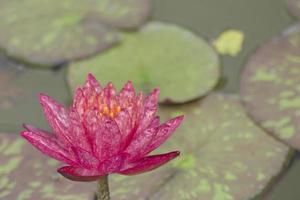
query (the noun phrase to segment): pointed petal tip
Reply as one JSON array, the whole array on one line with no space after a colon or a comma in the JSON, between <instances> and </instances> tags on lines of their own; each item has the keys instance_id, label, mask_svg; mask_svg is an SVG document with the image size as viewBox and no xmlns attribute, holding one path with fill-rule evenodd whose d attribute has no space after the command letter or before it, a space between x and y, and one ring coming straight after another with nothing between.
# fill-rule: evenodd
<instances>
[{"instance_id":1,"label":"pointed petal tip","mask_svg":"<svg viewBox=\"0 0 300 200\"><path fill-rule=\"evenodd\" d=\"M128 88L132 88L133 86L133 82L130 80L128 80L125 84L124 86Z\"/></svg>"},{"instance_id":2,"label":"pointed petal tip","mask_svg":"<svg viewBox=\"0 0 300 200\"><path fill-rule=\"evenodd\" d=\"M180 155L182 153L179 151L175 151L173 152L175 156L176 154L176 157Z\"/></svg>"},{"instance_id":3,"label":"pointed petal tip","mask_svg":"<svg viewBox=\"0 0 300 200\"><path fill-rule=\"evenodd\" d=\"M41 104L42 103L46 101L48 101L46 100L50 97L49 96L43 93L38 93L38 97Z\"/></svg>"},{"instance_id":4,"label":"pointed petal tip","mask_svg":"<svg viewBox=\"0 0 300 200\"><path fill-rule=\"evenodd\" d=\"M88 73L87 75L87 79L94 79L95 80L96 79L94 75L92 73Z\"/></svg>"},{"instance_id":5,"label":"pointed petal tip","mask_svg":"<svg viewBox=\"0 0 300 200\"><path fill-rule=\"evenodd\" d=\"M160 88L156 87L158 88L154 88L152 92L153 94L158 95L160 94Z\"/></svg>"},{"instance_id":6,"label":"pointed petal tip","mask_svg":"<svg viewBox=\"0 0 300 200\"><path fill-rule=\"evenodd\" d=\"M21 131L20 133L20 137L21 136L26 139L28 137L28 133L31 133L27 131Z\"/></svg>"},{"instance_id":7,"label":"pointed petal tip","mask_svg":"<svg viewBox=\"0 0 300 200\"><path fill-rule=\"evenodd\" d=\"M123 89L123 90L132 91L134 91L134 86L132 81L130 80L129 80L124 84Z\"/></svg>"},{"instance_id":8,"label":"pointed petal tip","mask_svg":"<svg viewBox=\"0 0 300 200\"><path fill-rule=\"evenodd\" d=\"M177 116L176 118L179 122L180 123L184 120L185 116L183 115L179 115L181 116Z\"/></svg>"},{"instance_id":9,"label":"pointed petal tip","mask_svg":"<svg viewBox=\"0 0 300 200\"><path fill-rule=\"evenodd\" d=\"M38 94L40 105L41 103L42 107L53 104L58 104L58 102L56 102L56 100L46 94L42 93L40 93Z\"/></svg>"},{"instance_id":10,"label":"pointed petal tip","mask_svg":"<svg viewBox=\"0 0 300 200\"><path fill-rule=\"evenodd\" d=\"M97 79L95 77L92 73L88 73L87 77L86 78L86 82L94 83L97 82L98 83Z\"/></svg>"},{"instance_id":11,"label":"pointed petal tip","mask_svg":"<svg viewBox=\"0 0 300 200\"><path fill-rule=\"evenodd\" d=\"M106 88L110 89L115 87L114 86L112 82L111 81L107 83Z\"/></svg>"},{"instance_id":12,"label":"pointed petal tip","mask_svg":"<svg viewBox=\"0 0 300 200\"><path fill-rule=\"evenodd\" d=\"M83 88L93 88L93 89L97 91L95 92L100 92L101 88L102 89L100 84L96 78L92 73L89 73L86 78L86 80L84 84Z\"/></svg>"}]
</instances>

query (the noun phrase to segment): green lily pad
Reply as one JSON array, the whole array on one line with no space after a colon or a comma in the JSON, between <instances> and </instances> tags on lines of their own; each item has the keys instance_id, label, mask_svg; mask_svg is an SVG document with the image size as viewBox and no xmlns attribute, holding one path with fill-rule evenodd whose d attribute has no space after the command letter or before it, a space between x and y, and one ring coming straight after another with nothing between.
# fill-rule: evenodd
<instances>
[{"instance_id":1,"label":"green lily pad","mask_svg":"<svg viewBox=\"0 0 300 200\"><path fill-rule=\"evenodd\" d=\"M175 107L168 107L161 109L163 118L167 118L181 114L185 115L184 123L163 148L161 151L172 150L181 150L181 155L169 164L150 173L139 176L119 179L113 176L111 181L112 185L112 193L113 199L124 200L134 199L147 200L163 200L167 199L186 200L196 200L200 199L211 200L247 200L262 192L264 189L281 170L286 163L290 148L274 139L254 124L252 120L248 118L237 96L214 94L207 97L202 101ZM155 184L163 170L168 171L173 174L166 178L163 183ZM144 191L153 191L150 195L148 192L144 193Z\"/></svg>"},{"instance_id":2,"label":"green lily pad","mask_svg":"<svg viewBox=\"0 0 300 200\"><path fill-rule=\"evenodd\" d=\"M233 57L237 56L238 54L242 49L244 38L245 37L243 32L239 30L233 29L229 29L220 34L220 36L216 39L214 40L213 45L218 53L222 55L229 55Z\"/></svg>"},{"instance_id":3,"label":"green lily pad","mask_svg":"<svg viewBox=\"0 0 300 200\"><path fill-rule=\"evenodd\" d=\"M132 80L137 88L147 93L154 87L160 87L161 91L160 102L167 103L183 103L194 99L204 95L214 87L218 80L220 73L218 57L212 49L203 39L198 37L186 29L170 24L165 24L157 22L153 22L146 25L137 33L124 34L122 44L90 59L72 63L68 71L68 82L73 90L78 84L82 84L85 78L88 73L93 73L103 84L109 81L111 81L120 89L127 80Z\"/></svg>"},{"instance_id":4,"label":"green lily pad","mask_svg":"<svg viewBox=\"0 0 300 200\"><path fill-rule=\"evenodd\" d=\"M288 6L289 11L294 15L298 17L300 17L300 0L287 0Z\"/></svg>"},{"instance_id":5,"label":"green lily pad","mask_svg":"<svg viewBox=\"0 0 300 200\"><path fill-rule=\"evenodd\" d=\"M241 94L245 102L246 107L252 117L262 126L279 138L295 148L300 149L300 63L300 25L296 25L286 31L280 36L275 38L258 49L256 53L250 58L243 71L241 77Z\"/></svg>"},{"instance_id":6,"label":"green lily pad","mask_svg":"<svg viewBox=\"0 0 300 200\"><path fill-rule=\"evenodd\" d=\"M49 66L58 65L72 60L76 60L88 57L109 48L119 40L118 34L114 28L133 28L138 26L145 21L149 13L149 0L107 0L99 1L93 0L89 1L73 0L24 0L18 1L2 0L0 3L0 38L0 47L10 56L28 63L40 66Z\"/></svg>"},{"instance_id":7,"label":"green lily pad","mask_svg":"<svg viewBox=\"0 0 300 200\"><path fill-rule=\"evenodd\" d=\"M11 200L25 200L29 199L36 200L84 200L92 200L96 185L92 183L81 183L69 181L57 174L56 169L59 163L46 157L29 145L22 139L13 134L0 133L0 199Z\"/></svg>"}]
</instances>

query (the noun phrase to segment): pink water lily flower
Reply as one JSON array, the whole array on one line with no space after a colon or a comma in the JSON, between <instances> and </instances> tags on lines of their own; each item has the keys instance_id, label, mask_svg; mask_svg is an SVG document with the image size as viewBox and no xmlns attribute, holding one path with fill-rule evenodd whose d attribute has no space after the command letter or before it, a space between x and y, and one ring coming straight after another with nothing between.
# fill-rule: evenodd
<instances>
[{"instance_id":1,"label":"pink water lily flower","mask_svg":"<svg viewBox=\"0 0 300 200\"><path fill-rule=\"evenodd\" d=\"M77 88L74 99L73 104L67 109L50 97L40 93L40 100L44 113L53 132L53 134L29 125L23 125L27 129L21 133L22 136L43 153L55 159L65 163L68 165L58 169L58 172L67 178L76 181L94 181L103 176L114 173L126 175L134 175L152 170L164 164L178 156L180 152L176 151L163 154L155 155L148 155L168 139L183 120L183 116L179 116L161 124L157 112L157 106L159 89L154 89L149 96L143 97L142 93L136 94L132 82L127 82L121 91L117 93L112 83L108 83L106 87L102 88L95 78L90 73L83 87Z\"/></svg>"}]
</instances>

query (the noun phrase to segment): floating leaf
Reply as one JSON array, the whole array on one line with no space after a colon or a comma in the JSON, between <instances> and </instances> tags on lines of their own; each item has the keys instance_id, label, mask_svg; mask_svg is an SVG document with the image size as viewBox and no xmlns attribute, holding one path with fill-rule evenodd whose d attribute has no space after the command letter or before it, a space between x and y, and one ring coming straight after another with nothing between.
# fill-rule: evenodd
<instances>
[{"instance_id":1,"label":"floating leaf","mask_svg":"<svg viewBox=\"0 0 300 200\"><path fill-rule=\"evenodd\" d=\"M287 0L288 6L289 11L295 15L295 16L300 17L300 0Z\"/></svg>"},{"instance_id":2,"label":"floating leaf","mask_svg":"<svg viewBox=\"0 0 300 200\"><path fill-rule=\"evenodd\" d=\"M213 43L213 44L218 53L222 55L229 55L233 57L235 56L241 51L244 40L244 33L238 30L232 29L231 29L224 31Z\"/></svg>"},{"instance_id":3,"label":"floating leaf","mask_svg":"<svg viewBox=\"0 0 300 200\"><path fill-rule=\"evenodd\" d=\"M219 77L219 62L217 56L210 46L202 39L187 30L177 26L169 24L164 24L157 22L153 22L143 27L139 32L123 35L124 39L121 45L90 59L74 63L69 67L68 76L68 82L72 89L83 82L88 73L93 73L103 84L111 80L119 89L128 80L133 80L138 90L142 90L147 93L154 87L160 87L161 91L160 101L166 103L182 103L199 97L205 94L214 87Z\"/></svg>"},{"instance_id":4,"label":"floating leaf","mask_svg":"<svg viewBox=\"0 0 300 200\"><path fill-rule=\"evenodd\" d=\"M13 134L0 133L0 199L11 200L31 199L46 200L85 200L89 199L92 200L94 192L96 188L96 184L78 183L69 181L57 174L56 169L58 165L56 161L47 158L31 147L30 145L26 144L24 140Z\"/></svg>"},{"instance_id":5,"label":"floating leaf","mask_svg":"<svg viewBox=\"0 0 300 200\"><path fill-rule=\"evenodd\" d=\"M247 116L239 100L236 96L214 94L207 97L202 101L180 106L174 108L170 107L163 108L162 111L165 119L179 114L185 114L185 119L184 123L165 146L168 150L181 148L182 155L172 162L174 167L166 166L145 175L119 179L113 176L112 185L112 191L113 199L123 200L136 199L146 200L147 199L163 200L167 199L188 200L196 200L200 199L211 200L248 200L264 190L267 185L280 171L285 163L289 148L271 137L254 124ZM159 182L158 178L162 171L160 170L169 170L169 178L163 177L164 183ZM145 190L154 193L144 192Z\"/></svg>"},{"instance_id":6,"label":"floating leaf","mask_svg":"<svg viewBox=\"0 0 300 200\"><path fill-rule=\"evenodd\" d=\"M103 0L99 1L95 0L86 1L76 0L23 0L19 1L1 0L0 3L0 37L0 48L4 49L7 54L23 61L37 65L44 66L51 66L56 65L73 60L81 59L92 55L110 47L118 41L118 33L111 28L134 28L144 22L149 13L149 0Z\"/></svg>"},{"instance_id":7,"label":"floating leaf","mask_svg":"<svg viewBox=\"0 0 300 200\"><path fill-rule=\"evenodd\" d=\"M246 65L241 77L241 94L245 100L246 108L254 119L262 126L293 147L300 149L300 67L300 24L287 30L280 36L263 45L250 59Z\"/></svg>"}]
</instances>

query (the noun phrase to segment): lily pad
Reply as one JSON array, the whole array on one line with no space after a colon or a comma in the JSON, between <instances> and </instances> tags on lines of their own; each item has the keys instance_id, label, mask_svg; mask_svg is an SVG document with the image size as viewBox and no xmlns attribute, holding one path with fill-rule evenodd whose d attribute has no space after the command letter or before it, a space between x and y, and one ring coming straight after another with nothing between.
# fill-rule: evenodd
<instances>
[{"instance_id":1,"label":"lily pad","mask_svg":"<svg viewBox=\"0 0 300 200\"><path fill-rule=\"evenodd\" d=\"M154 87L160 87L161 91L160 102L167 103L183 103L197 98L204 95L214 87L217 82L220 75L219 62L217 55L209 45L205 41L189 31L176 25L159 23L160 22L153 22L144 26L139 32L135 33L124 34L122 44L90 59L72 63L68 71L68 82L72 89L83 82L88 73L92 73L103 83L111 81L120 89L123 84L128 80L132 80L137 88L147 93Z\"/></svg>"},{"instance_id":2,"label":"lily pad","mask_svg":"<svg viewBox=\"0 0 300 200\"><path fill-rule=\"evenodd\" d=\"M213 44L217 52L222 55L229 55L233 57L237 56L238 54L241 50L243 45L244 39L244 34L242 31L234 29L230 29L225 31L215 40L214 40Z\"/></svg>"},{"instance_id":3,"label":"lily pad","mask_svg":"<svg viewBox=\"0 0 300 200\"><path fill-rule=\"evenodd\" d=\"M96 185L92 184L72 182L67 180L56 173L56 169L59 163L42 155L37 150L33 149L30 145L26 144L24 140L13 134L0 133L0 199L11 200L19 200L23 199L42 200L92 200Z\"/></svg>"},{"instance_id":4,"label":"lily pad","mask_svg":"<svg viewBox=\"0 0 300 200\"><path fill-rule=\"evenodd\" d=\"M0 3L0 38L0 47L10 56L28 63L40 66L49 66L58 65L73 60L85 58L95 54L110 47L118 41L119 37L115 29L120 28L134 28L145 22L150 10L150 0L105 0L101 1L93 0L88 1L74 0L67 0L63 1L57 0L23 0L19 1L1 0Z\"/></svg>"},{"instance_id":5,"label":"lily pad","mask_svg":"<svg viewBox=\"0 0 300 200\"><path fill-rule=\"evenodd\" d=\"M185 114L185 119L184 123L164 147L168 149L181 149L182 152L180 157L170 163L174 166L167 165L157 170L141 176L137 176L119 179L113 176L112 183L112 193L113 199L124 200L130 199L151 200L163 200L167 199L188 200L196 200L200 199L211 200L247 200L262 192L269 183L280 171L283 167L289 154L289 148L264 132L249 119L242 106L238 97L229 95L212 94L202 101L175 107L167 107L162 109L163 118L167 118L174 115ZM156 184L155 177L159 177L161 170L169 170L169 174L173 169L173 174L166 178L163 183ZM150 194L142 192L145 190L154 192Z\"/></svg>"},{"instance_id":6,"label":"lily pad","mask_svg":"<svg viewBox=\"0 0 300 200\"><path fill-rule=\"evenodd\" d=\"M287 0L288 6L289 11L293 14L298 17L300 17L300 0Z\"/></svg>"},{"instance_id":7,"label":"lily pad","mask_svg":"<svg viewBox=\"0 0 300 200\"><path fill-rule=\"evenodd\" d=\"M300 149L300 64L300 24L287 29L281 36L275 38L258 49L252 57L248 61L241 75L241 94L245 102L245 105L251 116L262 126L279 138L295 148Z\"/></svg>"}]
</instances>

